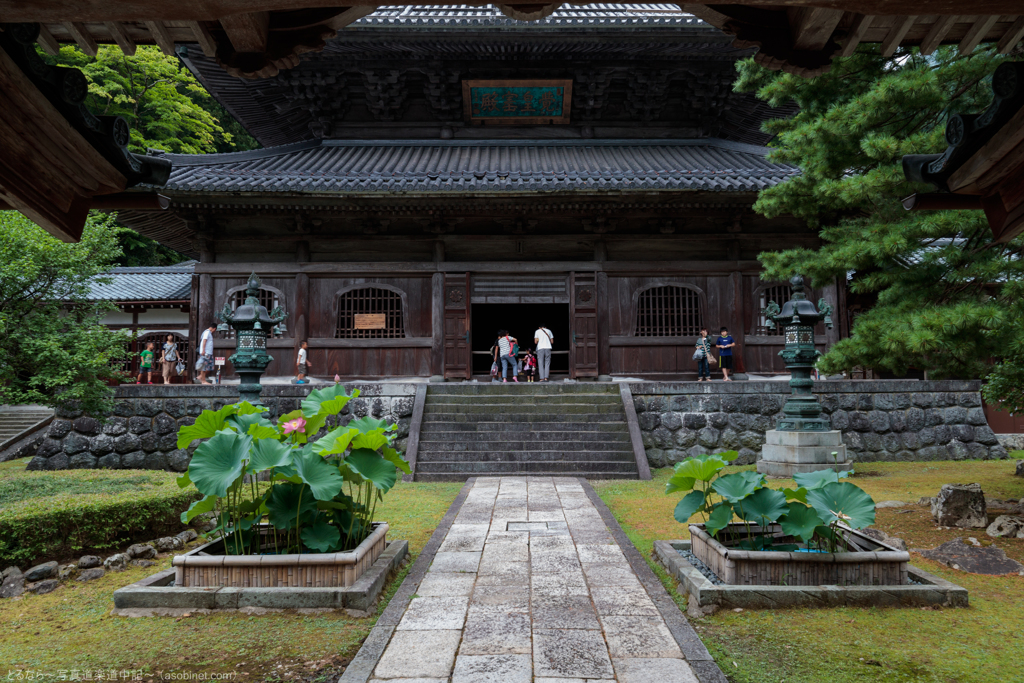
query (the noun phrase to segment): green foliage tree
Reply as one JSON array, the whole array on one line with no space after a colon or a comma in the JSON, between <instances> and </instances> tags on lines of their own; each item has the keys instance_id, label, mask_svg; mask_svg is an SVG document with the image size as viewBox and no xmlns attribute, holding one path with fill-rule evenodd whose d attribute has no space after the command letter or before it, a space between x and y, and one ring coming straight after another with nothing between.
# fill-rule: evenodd
<instances>
[{"instance_id":1,"label":"green foliage tree","mask_svg":"<svg viewBox=\"0 0 1024 683\"><path fill-rule=\"evenodd\" d=\"M784 280L799 272L818 286L848 279L851 291L877 297L874 306L855 320L851 337L836 343L820 362L823 372L837 373L861 366L903 375L912 367L928 371L930 377L990 377L986 395L1020 411L1024 406L1024 239L997 245L981 211L905 212L899 200L913 192L931 190L906 181L900 161L904 154L943 152L945 122L951 114L981 112L991 101L990 75L1005 58L989 46L962 57L954 48L941 48L932 56L922 56L917 49L900 49L890 58L881 57L876 46L867 46L848 58L834 60L830 73L811 79L765 70L749 59L740 63L736 91L753 93L775 106L793 100L801 107L796 117L768 121L763 128L773 135L771 161L799 166L802 175L760 193L754 209L767 217L792 213L820 231L822 247L761 253L764 280Z\"/></svg>"},{"instance_id":2,"label":"green foliage tree","mask_svg":"<svg viewBox=\"0 0 1024 683\"><path fill-rule=\"evenodd\" d=\"M68 244L55 239L17 212L4 211L0 213L0 403L61 405L78 404L86 411L98 414L109 408L111 394L105 380L114 375L111 365L127 356L128 333L110 330L101 323L103 315L114 307L108 302L95 302L88 299L91 280L111 267L120 254L117 238L118 229L111 216L92 214L88 219L80 243Z\"/></svg>"}]
</instances>

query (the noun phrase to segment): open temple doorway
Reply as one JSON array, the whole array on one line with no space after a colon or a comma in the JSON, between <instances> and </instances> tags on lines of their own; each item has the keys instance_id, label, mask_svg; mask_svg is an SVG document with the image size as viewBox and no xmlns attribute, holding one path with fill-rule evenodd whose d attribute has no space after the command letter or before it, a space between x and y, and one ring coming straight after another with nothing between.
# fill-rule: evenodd
<instances>
[{"instance_id":1,"label":"open temple doorway","mask_svg":"<svg viewBox=\"0 0 1024 683\"><path fill-rule=\"evenodd\" d=\"M471 304L472 371L474 376L489 376L492 361L489 350L496 339L498 330L505 329L518 340L522 351L534 347L533 334L541 323L550 329L554 337L551 364L551 375L569 375L569 344L570 328L568 304L524 304L511 304Z\"/></svg>"}]
</instances>

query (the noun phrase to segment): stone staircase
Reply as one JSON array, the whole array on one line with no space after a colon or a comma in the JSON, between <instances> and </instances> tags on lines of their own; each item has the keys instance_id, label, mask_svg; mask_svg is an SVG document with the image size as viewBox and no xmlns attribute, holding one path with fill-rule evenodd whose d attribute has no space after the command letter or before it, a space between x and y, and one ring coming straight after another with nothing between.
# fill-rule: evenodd
<instances>
[{"instance_id":1,"label":"stone staircase","mask_svg":"<svg viewBox=\"0 0 1024 683\"><path fill-rule=\"evenodd\" d=\"M615 384L580 383L566 384L559 383L481 384L430 385L426 396L414 479L418 481L463 481L470 477L491 475L576 476L591 478L638 478L638 472L619 389Z\"/></svg>"},{"instance_id":2,"label":"stone staircase","mask_svg":"<svg viewBox=\"0 0 1024 683\"><path fill-rule=\"evenodd\" d=\"M0 406L0 453L12 446L25 437L41 428L52 419L53 413L51 409L41 406Z\"/></svg>"}]
</instances>

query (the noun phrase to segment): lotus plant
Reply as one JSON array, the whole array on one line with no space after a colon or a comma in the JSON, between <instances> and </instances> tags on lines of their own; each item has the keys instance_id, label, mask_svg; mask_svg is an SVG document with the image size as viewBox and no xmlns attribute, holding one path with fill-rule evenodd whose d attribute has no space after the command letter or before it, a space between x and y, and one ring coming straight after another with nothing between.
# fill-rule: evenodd
<instances>
[{"instance_id":1,"label":"lotus plant","mask_svg":"<svg viewBox=\"0 0 1024 683\"><path fill-rule=\"evenodd\" d=\"M793 475L798 488L775 490L767 487L764 475L749 470L722 475L721 471L739 455L735 450L711 455L699 455L676 464L674 473L667 483L666 494L682 491L688 492L676 506L674 515L676 520L685 524L695 515L700 515L708 533L714 537L729 525L734 517L738 517L744 526L746 539L739 542L739 548L792 550L798 547L794 544L772 546L772 534L763 531L774 523L778 523L783 533L801 541L807 546L816 543L818 549L835 552L840 548L840 525L855 529L864 528L874 523L875 507L872 498L853 483L839 481L851 475L850 471L837 472L831 469Z\"/></svg>"},{"instance_id":2,"label":"lotus plant","mask_svg":"<svg viewBox=\"0 0 1024 683\"><path fill-rule=\"evenodd\" d=\"M337 416L351 399L360 395L357 389L350 396L342 385L337 384L313 391L302 401L300 409L281 416L276 423L266 418L266 408L243 402L201 412L194 424L179 429L177 446L182 449L199 439L187 472L177 479L180 487L194 486L203 497L181 515L186 524L201 513L215 512L216 526L210 533L223 539L227 554L338 552L354 548L371 533L376 506L397 482L398 470L408 473L412 470L394 445L396 426L369 416L329 430L328 419ZM272 529L265 541L258 525L266 520ZM261 487L259 479L269 483Z\"/></svg>"}]
</instances>

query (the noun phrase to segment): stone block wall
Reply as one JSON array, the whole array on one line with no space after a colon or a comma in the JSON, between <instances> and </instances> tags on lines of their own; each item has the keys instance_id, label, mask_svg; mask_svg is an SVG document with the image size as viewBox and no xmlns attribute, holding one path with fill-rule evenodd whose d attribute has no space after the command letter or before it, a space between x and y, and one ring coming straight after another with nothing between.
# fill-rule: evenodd
<instances>
[{"instance_id":1,"label":"stone block wall","mask_svg":"<svg viewBox=\"0 0 1024 683\"><path fill-rule=\"evenodd\" d=\"M100 418L68 410L58 410L27 469L36 470L85 469L96 468L125 469L151 469L185 471L198 442L194 442L186 449L177 449L177 432L179 427L192 424L204 409L216 409L238 401L237 385L202 386L198 385L125 385L117 389L113 414ZM350 401L341 414L330 426L346 423L355 418L370 415L398 425L398 448L404 451L413 409L415 385L391 383L358 383L345 386L350 391L358 387L361 396ZM273 385L264 387L263 401L274 419L300 407L302 399L317 385Z\"/></svg>"},{"instance_id":2,"label":"stone block wall","mask_svg":"<svg viewBox=\"0 0 1024 683\"><path fill-rule=\"evenodd\" d=\"M856 461L894 461L988 459L1007 458L1007 451L987 424L980 394L980 381L884 381L818 381L814 389L827 415L831 417L833 428L841 431L850 457ZM758 460L766 431L774 428L790 390L787 382L677 383L642 382L630 384L647 455L651 467L667 466L696 454L738 450L741 464L750 464Z\"/></svg>"}]
</instances>

